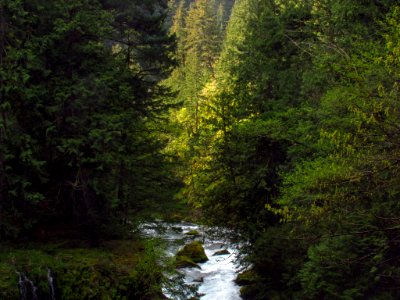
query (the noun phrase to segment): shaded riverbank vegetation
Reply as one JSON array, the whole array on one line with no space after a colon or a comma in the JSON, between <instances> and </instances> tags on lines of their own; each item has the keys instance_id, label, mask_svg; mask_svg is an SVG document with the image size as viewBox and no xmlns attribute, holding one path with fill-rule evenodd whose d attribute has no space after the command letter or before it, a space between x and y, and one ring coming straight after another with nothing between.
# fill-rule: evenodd
<instances>
[{"instance_id":1,"label":"shaded riverbank vegetation","mask_svg":"<svg viewBox=\"0 0 400 300\"><path fill-rule=\"evenodd\" d=\"M1 290L0 295L2 299L20 299L24 300L37 299L165 299L160 288L164 281L162 272L164 271L159 264L160 253L153 244L135 239L131 240L108 241L103 243L102 247L90 248L82 242L74 241L59 243L40 243L22 244L18 247L14 244L10 246L3 245L0 251L0 284ZM54 274L51 288L49 280L49 274Z\"/></svg>"}]
</instances>

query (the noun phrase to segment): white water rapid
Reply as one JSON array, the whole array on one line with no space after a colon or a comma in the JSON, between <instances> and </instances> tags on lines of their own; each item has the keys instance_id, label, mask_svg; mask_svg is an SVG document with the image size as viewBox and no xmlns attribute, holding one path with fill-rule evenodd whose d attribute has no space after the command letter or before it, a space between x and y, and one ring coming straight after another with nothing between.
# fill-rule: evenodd
<instances>
[{"instance_id":1,"label":"white water rapid","mask_svg":"<svg viewBox=\"0 0 400 300\"><path fill-rule=\"evenodd\" d=\"M190 293L186 292L185 296L178 296L165 291L165 295L171 299L190 299L195 296L203 300L240 300L240 287L233 281L236 277L237 265L237 246L228 240L229 233L220 229L207 230L205 227L190 223L167 223L161 222L146 223L141 226L140 230L144 236L152 238L158 238L167 242L166 251L167 256L172 257L186 244L194 240L198 240L202 242L209 261L199 264L202 269L194 268L184 268L179 270L183 277L184 285L194 288L197 292ZM200 233L197 237L187 235L187 233L195 230ZM216 251L227 250L226 254L220 255L214 255ZM208 234L212 231L220 231L217 238L212 234Z\"/></svg>"}]
</instances>

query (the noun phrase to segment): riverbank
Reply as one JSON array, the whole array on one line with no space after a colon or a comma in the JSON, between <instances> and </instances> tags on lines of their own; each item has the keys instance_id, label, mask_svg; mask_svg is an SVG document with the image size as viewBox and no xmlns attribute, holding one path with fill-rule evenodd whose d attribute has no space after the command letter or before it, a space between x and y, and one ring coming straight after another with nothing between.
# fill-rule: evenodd
<instances>
[{"instance_id":1,"label":"riverbank","mask_svg":"<svg viewBox=\"0 0 400 300\"><path fill-rule=\"evenodd\" d=\"M165 299L161 291L164 278L162 274L168 266L160 264L160 259L164 257L163 247L152 239L147 237L143 238L135 228L137 224L154 219L161 219L171 221L181 221L185 219L199 219L199 212L189 208L182 203L175 201L169 201L157 206L150 205L134 217L129 229L115 234L124 238L110 240L105 238L95 243L87 239L80 239L78 230L65 228L50 230L46 228L45 234L38 234L19 242L9 243L0 242L0 299L21 299L20 291L21 287L19 282L24 273L37 289L38 299L52 299L48 276L49 268L54 275L55 299ZM26 281L22 286L27 288L27 300L32 299L32 288L30 283Z\"/></svg>"},{"instance_id":2,"label":"riverbank","mask_svg":"<svg viewBox=\"0 0 400 300\"><path fill-rule=\"evenodd\" d=\"M57 243L42 244L32 243L28 245L2 244L0 248L0 299L20 299L21 287L26 289L27 299L35 299L34 293L40 299L155 299L165 299L161 293L162 271L157 263L158 254L156 248L149 242L135 237L135 239L106 241L99 247L91 248L81 241L64 241ZM53 281L53 289L50 285L49 275L50 273Z\"/></svg>"}]
</instances>

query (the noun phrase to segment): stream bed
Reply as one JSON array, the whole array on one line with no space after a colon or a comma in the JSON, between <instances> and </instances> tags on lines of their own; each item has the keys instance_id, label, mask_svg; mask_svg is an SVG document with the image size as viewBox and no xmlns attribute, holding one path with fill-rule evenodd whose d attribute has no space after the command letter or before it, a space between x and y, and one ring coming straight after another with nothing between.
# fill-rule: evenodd
<instances>
[{"instance_id":1,"label":"stream bed","mask_svg":"<svg viewBox=\"0 0 400 300\"><path fill-rule=\"evenodd\" d=\"M179 269L183 285L187 287L186 291L182 297L174 296L165 289L164 294L171 299L189 299L196 296L203 300L240 300L240 288L234 281L237 275L238 268L241 266L237 265L238 251L238 245L228 240L230 234L228 230L213 228L210 229L200 225L185 222L175 223L168 223L160 221L142 224L140 228L142 235L148 238L157 238L163 240L166 244L165 255L172 258L184 245L194 240L202 241L208 260L207 262L198 264L202 269L194 268L185 268ZM216 251L227 250L226 254L218 255L214 255ZM198 231L199 235L188 235L187 233Z\"/></svg>"}]
</instances>

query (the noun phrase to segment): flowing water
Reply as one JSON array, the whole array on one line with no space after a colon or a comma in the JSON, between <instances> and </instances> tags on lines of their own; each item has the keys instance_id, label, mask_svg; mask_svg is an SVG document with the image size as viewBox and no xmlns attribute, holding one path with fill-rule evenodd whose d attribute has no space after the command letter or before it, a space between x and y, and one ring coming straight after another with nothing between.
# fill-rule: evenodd
<instances>
[{"instance_id":1,"label":"flowing water","mask_svg":"<svg viewBox=\"0 0 400 300\"><path fill-rule=\"evenodd\" d=\"M196 239L202 242L207 256L209 259L207 262L199 264L202 269L194 268L188 268L178 269L183 279L183 284L191 290L198 290L194 292L187 292L183 298L176 296L165 290L165 295L172 299L190 299L191 296L196 296L203 300L240 300L240 287L234 283L237 273L238 265L236 264L238 256L238 244L232 243L228 238L230 235L229 231L216 228L212 229L208 229L202 226L190 223L167 223L161 222L146 223L142 225L140 229L143 235L147 237L163 239L167 244L165 252L167 256L172 257L186 244ZM185 234L194 230L198 231L200 234L195 237ZM214 255L216 251L227 250L226 254L220 255ZM216 232L219 234L211 234Z\"/></svg>"},{"instance_id":2,"label":"flowing water","mask_svg":"<svg viewBox=\"0 0 400 300\"><path fill-rule=\"evenodd\" d=\"M42 299L44 298L38 296L38 289L35 285L32 280L29 279L27 275L23 272L17 272L18 278L18 285L20 296L20 300L37 300ZM47 298L45 299L56 300L56 291L54 273L49 267L47 270L47 277L49 289L49 298L45 297Z\"/></svg>"},{"instance_id":3,"label":"flowing water","mask_svg":"<svg viewBox=\"0 0 400 300\"><path fill-rule=\"evenodd\" d=\"M47 275L48 283L49 288L50 300L56 300L56 293L55 282L54 273L49 267L47 271Z\"/></svg>"},{"instance_id":4,"label":"flowing water","mask_svg":"<svg viewBox=\"0 0 400 300\"><path fill-rule=\"evenodd\" d=\"M20 293L20 299L23 300L37 300L39 299L37 293L37 288L31 280L27 277L25 273L17 273L19 277L18 282L19 289Z\"/></svg>"}]
</instances>

